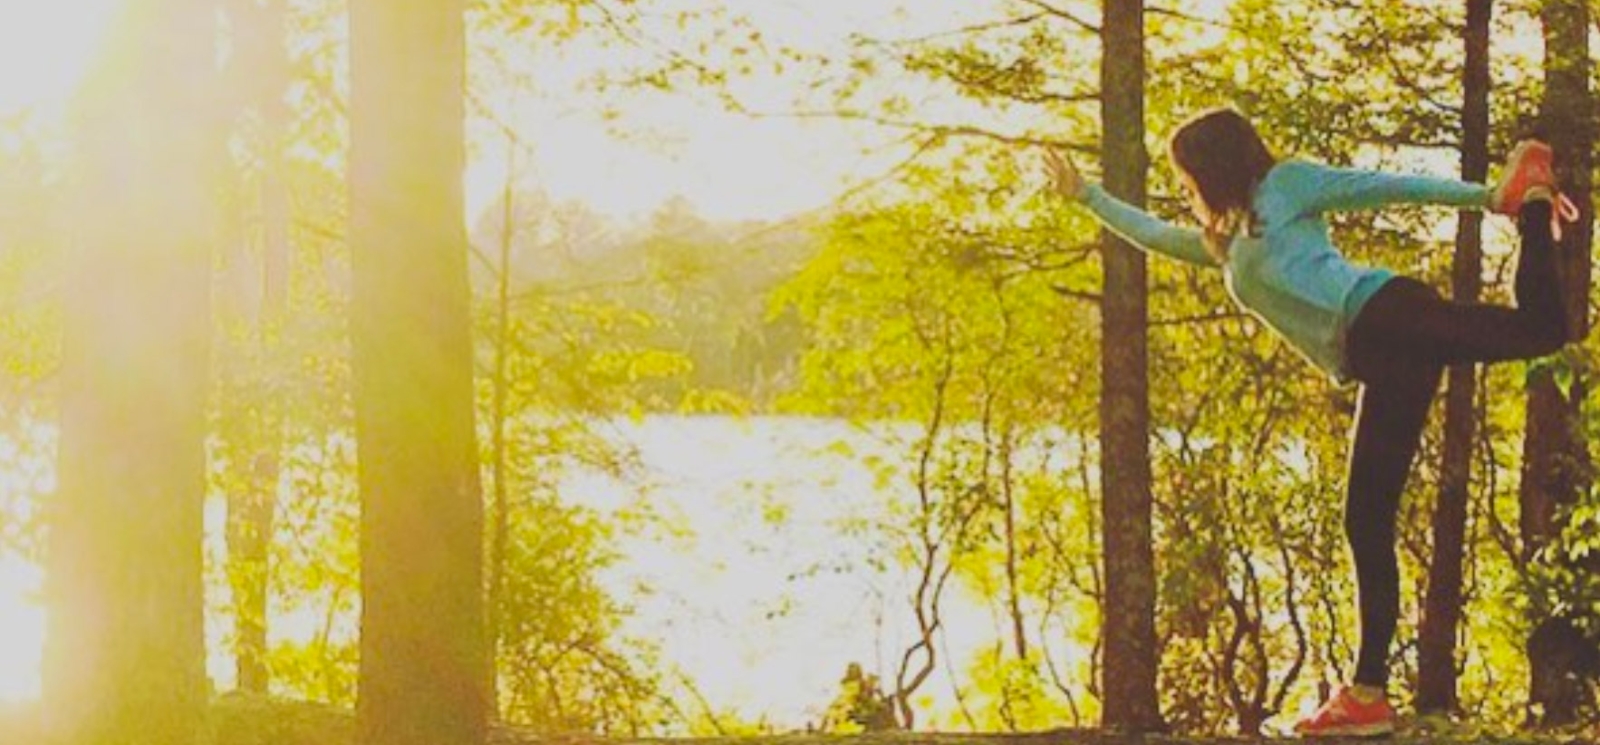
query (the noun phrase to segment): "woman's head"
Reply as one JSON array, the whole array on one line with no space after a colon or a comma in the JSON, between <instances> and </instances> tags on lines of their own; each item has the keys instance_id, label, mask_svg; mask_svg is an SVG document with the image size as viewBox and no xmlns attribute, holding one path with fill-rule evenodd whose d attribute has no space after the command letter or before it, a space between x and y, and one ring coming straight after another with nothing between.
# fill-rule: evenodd
<instances>
[{"instance_id":1,"label":"woman's head","mask_svg":"<svg viewBox=\"0 0 1600 745\"><path fill-rule=\"evenodd\" d=\"M1248 223L1254 190L1275 163L1275 159L1248 120L1232 109L1213 109L1193 117L1176 130L1169 143L1169 154L1186 188L1190 191L1196 213L1208 232L1220 235L1231 234L1240 226Z\"/></svg>"}]
</instances>

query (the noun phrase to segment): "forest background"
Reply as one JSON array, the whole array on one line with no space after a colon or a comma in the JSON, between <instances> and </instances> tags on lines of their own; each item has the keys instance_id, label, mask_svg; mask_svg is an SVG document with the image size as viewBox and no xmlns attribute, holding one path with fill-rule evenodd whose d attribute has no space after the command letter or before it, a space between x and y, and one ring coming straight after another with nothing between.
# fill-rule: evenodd
<instances>
[{"instance_id":1,"label":"forest background","mask_svg":"<svg viewBox=\"0 0 1600 745\"><path fill-rule=\"evenodd\" d=\"M1582 2L1328 0L1183 4L1017 0L952 3L655 0L419 3L460 24L462 77L429 99L360 99L362 68L397 91L444 59L392 13L362 52L359 7L329 0L77 1L52 10L0 4L0 698L22 707L83 672L46 638L75 639L72 618L132 596L85 591L63 546L116 545L129 573L103 587L186 586L186 560L154 547L196 536L203 658L205 688L357 707L362 675L362 565L373 568L361 451L385 410L426 425L465 421L482 523L455 535L482 554L465 587L482 594L489 716L545 733L716 735L893 728L1017 731L1103 723L1202 734L1277 731L1349 676L1357 628L1341 507L1344 455L1355 391L1334 385L1230 303L1217 273L1141 258L1044 190L1038 147L1061 146L1116 192L1180 221L1185 210L1160 139L1189 114L1223 104L1247 112L1282 156L1485 180L1519 133L1542 126L1584 211L1563 254L1573 316L1588 319L1592 116L1589 8ZM1403 608L1393 691L1406 708L1490 731L1594 726L1600 509L1591 473L1593 342L1532 363L1452 371L1402 508ZM1337 242L1357 261L1395 267L1456 294L1507 302L1516 255L1509 221L1408 207L1336 217ZM371 369L425 367L436 309L430 277L457 270L417 260L378 203L461 226L461 347L471 372L464 420ZM125 404L139 422L186 401L203 458L173 459L137 426L73 446L73 416ZM109 456L205 476L192 502L123 500ZM460 187L382 203L414 174L368 154L382 150L463 178ZM401 139L453 118L460 133L411 152ZM405 519L457 527L447 504L419 501ZM123 286L159 301L121 306ZM162 55L145 54L149 38L176 39ZM106 638L142 638L136 622Z\"/></svg>"}]
</instances>

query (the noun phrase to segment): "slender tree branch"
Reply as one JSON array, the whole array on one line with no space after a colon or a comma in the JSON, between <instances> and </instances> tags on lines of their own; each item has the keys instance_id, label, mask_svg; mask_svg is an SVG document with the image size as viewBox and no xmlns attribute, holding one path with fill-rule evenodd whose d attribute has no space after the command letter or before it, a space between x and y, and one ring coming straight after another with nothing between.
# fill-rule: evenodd
<instances>
[{"instance_id":1,"label":"slender tree branch","mask_svg":"<svg viewBox=\"0 0 1600 745\"><path fill-rule=\"evenodd\" d=\"M1153 327L1174 326L1185 326L1195 324L1208 323L1246 319L1250 317L1248 313L1240 311L1217 311L1215 312L1166 318L1157 318L1149 320L1149 326Z\"/></svg>"},{"instance_id":2,"label":"slender tree branch","mask_svg":"<svg viewBox=\"0 0 1600 745\"><path fill-rule=\"evenodd\" d=\"M1020 0L1026 4L1037 8L1051 16L1057 18L1077 27L1082 31L1097 35L1102 31L1099 26L1088 21L1062 7L1040 0Z\"/></svg>"},{"instance_id":3,"label":"slender tree branch","mask_svg":"<svg viewBox=\"0 0 1600 745\"><path fill-rule=\"evenodd\" d=\"M861 41L865 44L887 46L917 46L954 37L979 35L993 30L1018 27L1030 24L1048 15L1045 11L1001 20L981 22L961 27L934 32L918 36L889 39L869 39L862 37Z\"/></svg>"},{"instance_id":4,"label":"slender tree branch","mask_svg":"<svg viewBox=\"0 0 1600 745\"><path fill-rule=\"evenodd\" d=\"M1067 298L1084 301L1098 307L1104 296L1096 292L1080 290L1064 285L1052 285L1051 289L1057 294Z\"/></svg>"},{"instance_id":5,"label":"slender tree branch","mask_svg":"<svg viewBox=\"0 0 1600 745\"><path fill-rule=\"evenodd\" d=\"M1188 23L1207 26L1227 30L1233 29L1233 25L1227 22L1202 17L1173 8L1154 6L1145 6L1145 14L1163 16Z\"/></svg>"},{"instance_id":6,"label":"slender tree branch","mask_svg":"<svg viewBox=\"0 0 1600 745\"><path fill-rule=\"evenodd\" d=\"M1008 134L969 124L942 124L899 119L849 109L833 110L816 110L812 109L781 112L748 111L751 116L774 118L788 118L802 120L833 119L869 123L887 128L921 133L944 139L967 138L981 139L1019 146L1057 147L1088 156L1097 156L1099 152L1097 145L1027 134Z\"/></svg>"}]
</instances>

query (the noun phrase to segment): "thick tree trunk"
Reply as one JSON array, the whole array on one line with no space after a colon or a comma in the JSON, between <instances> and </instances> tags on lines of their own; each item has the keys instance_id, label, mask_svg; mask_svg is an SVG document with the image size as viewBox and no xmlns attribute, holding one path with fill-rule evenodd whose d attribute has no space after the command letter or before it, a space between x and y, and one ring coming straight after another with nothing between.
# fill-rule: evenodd
<instances>
[{"instance_id":1,"label":"thick tree trunk","mask_svg":"<svg viewBox=\"0 0 1600 745\"><path fill-rule=\"evenodd\" d=\"M1545 0L1541 13L1545 43L1545 96L1540 113L1541 129L1554 148L1560 184L1583 213L1577 223L1566 227L1561 249L1563 293L1575 331L1586 334L1592 233L1591 176L1595 138L1588 41L1590 14L1585 0ZM1521 488L1521 532L1527 559L1559 533L1558 506L1573 503L1592 481L1591 467L1580 429L1580 406L1589 384L1580 369L1573 369L1569 389L1564 392L1548 367L1532 375L1528 399ZM1568 675L1570 664L1583 656L1579 638L1558 632L1568 618L1534 618L1535 628L1528 644L1532 719L1543 725L1560 725L1576 721L1578 705L1586 697L1582 680Z\"/></svg>"},{"instance_id":2,"label":"thick tree trunk","mask_svg":"<svg viewBox=\"0 0 1600 745\"><path fill-rule=\"evenodd\" d=\"M462 0L419 1L353 0L349 8L352 40L350 182L353 265L352 340L361 499L362 618L356 739L364 745L475 745L483 741L486 726L488 670L483 597L483 514L475 439L467 251L463 214L465 37Z\"/></svg>"},{"instance_id":3,"label":"thick tree trunk","mask_svg":"<svg viewBox=\"0 0 1600 745\"><path fill-rule=\"evenodd\" d=\"M204 665L202 565L202 513L206 482L204 438L210 343L210 257L215 215L209 178L217 153L213 111L214 7L206 0L139 0L125 5L101 66L90 76L73 116L80 161L75 184L75 214L90 216L74 225L64 334L58 493L50 506L46 588L50 613L42 686L53 733L61 742L180 745L197 741L207 692Z\"/></svg>"},{"instance_id":4,"label":"thick tree trunk","mask_svg":"<svg viewBox=\"0 0 1600 745\"><path fill-rule=\"evenodd\" d=\"M1102 311L1101 485L1104 517L1102 526L1106 584L1104 610L1103 725L1121 730L1150 731L1162 728L1156 687L1159 653L1154 630L1156 583L1153 555L1151 478L1149 429L1146 267L1144 254L1104 231L1105 290ZM1142 0L1106 0L1104 5L1101 92L1105 186L1111 194L1136 205L1144 204L1148 158L1144 145L1144 49Z\"/></svg>"},{"instance_id":5,"label":"thick tree trunk","mask_svg":"<svg viewBox=\"0 0 1600 745\"><path fill-rule=\"evenodd\" d=\"M1470 466L1477 426L1475 405L1476 371L1473 365L1460 365L1450 368L1445 400L1441 476L1433 523L1433 543L1423 615L1419 630L1419 671L1417 707L1420 712L1450 712L1457 706L1456 643L1462 608L1462 569L1466 532L1467 507L1470 497ZM1462 180L1483 182L1487 176L1489 120L1489 39L1493 0L1466 0L1465 52L1461 163ZM1463 210L1459 216L1452 270L1452 295L1457 301L1477 302L1481 291L1483 213Z\"/></svg>"}]
</instances>

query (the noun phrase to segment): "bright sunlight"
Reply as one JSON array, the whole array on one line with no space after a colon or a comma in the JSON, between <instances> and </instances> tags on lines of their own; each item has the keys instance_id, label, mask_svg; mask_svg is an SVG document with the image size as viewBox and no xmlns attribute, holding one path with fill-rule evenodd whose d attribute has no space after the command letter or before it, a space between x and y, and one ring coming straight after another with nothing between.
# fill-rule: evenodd
<instances>
[{"instance_id":1,"label":"bright sunlight","mask_svg":"<svg viewBox=\"0 0 1600 745\"><path fill-rule=\"evenodd\" d=\"M23 701L36 697L39 692L39 660L44 638L44 611L32 598L39 592L40 567L15 557L0 555L0 703Z\"/></svg>"},{"instance_id":2,"label":"bright sunlight","mask_svg":"<svg viewBox=\"0 0 1600 745\"><path fill-rule=\"evenodd\" d=\"M84 75L118 0L54 0L45 3L28 0L0 0L0 125L22 115L52 119L68 101ZM38 566L13 555L0 555L0 703L26 700L39 695L39 658L44 632L44 613L37 600L41 575ZM8 503L17 492L37 489L37 476L10 468L0 471L0 504Z\"/></svg>"},{"instance_id":3,"label":"bright sunlight","mask_svg":"<svg viewBox=\"0 0 1600 745\"><path fill-rule=\"evenodd\" d=\"M5 547L0 547L0 704L30 700L39 694L40 678L39 665L44 636L44 610L40 601L42 571L39 566ZM50 428L32 427L0 439L0 540L13 537L20 526L27 525L37 516L33 509L38 497L55 489L53 465L46 453L55 436Z\"/></svg>"},{"instance_id":4,"label":"bright sunlight","mask_svg":"<svg viewBox=\"0 0 1600 745\"><path fill-rule=\"evenodd\" d=\"M50 2L35 2L31 0L0 0L0 117L8 117L28 109L57 107L65 103L84 74L104 28L118 0L54 0Z\"/></svg>"}]
</instances>

